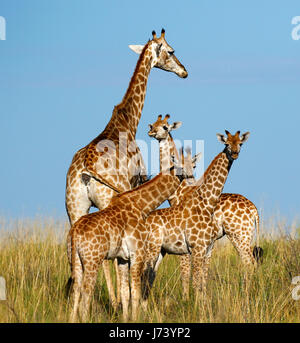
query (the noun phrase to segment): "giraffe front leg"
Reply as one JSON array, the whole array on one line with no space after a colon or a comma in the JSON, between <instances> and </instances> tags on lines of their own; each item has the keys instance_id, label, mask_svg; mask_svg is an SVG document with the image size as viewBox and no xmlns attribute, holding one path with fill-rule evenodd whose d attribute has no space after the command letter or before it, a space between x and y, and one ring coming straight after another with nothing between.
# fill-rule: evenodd
<instances>
[{"instance_id":1,"label":"giraffe front leg","mask_svg":"<svg viewBox=\"0 0 300 343\"><path fill-rule=\"evenodd\" d=\"M135 256L135 257L130 269L131 281L131 290L132 312L132 318L135 322L136 321L138 316L138 310L141 298L141 279L143 267L142 251Z\"/></svg>"},{"instance_id":2,"label":"giraffe front leg","mask_svg":"<svg viewBox=\"0 0 300 343\"><path fill-rule=\"evenodd\" d=\"M193 248L192 255L192 285L197 297L199 296L201 291L205 294L206 290L206 281L204 278L204 267L206 255L206 249L202 247L202 248L197 249Z\"/></svg>"},{"instance_id":3,"label":"giraffe front leg","mask_svg":"<svg viewBox=\"0 0 300 343\"><path fill-rule=\"evenodd\" d=\"M187 255L181 255L180 258L180 264L181 276L183 291L183 296L184 300L189 300L189 285L190 281L191 265L191 255L189 254L185 254Z\"/></svg>"},{"instance_id":4,"label":"giraffe front leg","mask_svg":"<svg viewBox=\"0 0 300 343\"><path fill-rule=\"evenodd\" d=\"M209 246L208 247L207 246L206 253L204 261L203 272L203 276L204 284L206 285L208 277L208 271L210 263L212 253L215 241L213 240ZM205 290L206 292L206 289Z\"/></svg>"},{"instance_id":5,"label":"giraffe front leg","mask_svg":"<svg viewBox=\"0 0 300 343\"><path fill-rule=\"evenodd\" d=\"M147 307L147 302L151 289L153 286L158 268L164 256L161 252L161 244L162 244L161 240L154 240L150 237L147 242L145 258L145 262L143 266L142 279L142 305L145 311Z\"/></svg>"},{"instance_id":6,"label":"giraffe front leg","mask_svg":"<svg viewBox=\"0 0 300 343\"><path fill-rule=\"evenodd\" d=\"M130 299L129 278L129 262L124 260L120 258L118 258L118 267L120 275L120 293L122 306L123 314L123 319L125 322L128 321L129 299Z\"/></svg>"}]
</instances>

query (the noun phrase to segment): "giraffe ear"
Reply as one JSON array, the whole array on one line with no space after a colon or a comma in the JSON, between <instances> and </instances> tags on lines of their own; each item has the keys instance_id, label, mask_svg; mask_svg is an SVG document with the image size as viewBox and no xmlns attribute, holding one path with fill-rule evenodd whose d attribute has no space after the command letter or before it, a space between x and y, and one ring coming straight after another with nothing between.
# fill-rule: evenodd
<instances>
[{"instance_id":1,"label":"giraffe ear","mask_svg":"<svg viewBox=\"0 0 300 343\"><path fill-rule=\"evenodd\" d=\"M130 49L138 54L141 54L142 50L143 52L144 46L145 45L129 45L129 47Z\"/></svg>"},{"instance_id":2,"label":"giraffe ear","mask_svg":"<svg viewBox=\"0 0 300 343\"><path fill-rule=\"evenodd\" d=\"M221 143L226 144L226 140L224 135L222 134L217 133L217 138Z\"/></svg>"},{"instance_id":3,"label":"giraffe ear","mask_svg":"<svg viewBox=\"0 0 300 343\"><path fill-rule=\"evenodd\" d=\"M182 123L183 122L175 122L171 125L170 130L170 131L173 130L175 130L181 127Z\"/></svg>"},{"instance_id":4,"label":"giraffe ear","mask_svg":"<svg viewBox=\"0 0 300 343\"><path fill-rule=\"evenodd\" d=\"M241 135L241 142L242 144L246 142L248 140L250 133L251 132L247 132Z\"/></svg>"}]
</instances>

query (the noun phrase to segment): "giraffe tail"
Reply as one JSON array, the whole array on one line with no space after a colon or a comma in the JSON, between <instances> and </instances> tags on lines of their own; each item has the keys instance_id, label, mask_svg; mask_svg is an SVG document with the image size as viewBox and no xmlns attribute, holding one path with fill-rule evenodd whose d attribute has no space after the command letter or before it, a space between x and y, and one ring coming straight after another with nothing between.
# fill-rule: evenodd
<instances>
[{"instance_id":1,"label":"giraffe tail","mask_svg":"<svg viewBox=\"0 0 300 343\"><path fill-rule=\"evenodd\" d=\"M65 286L65 298L67 298L67 300L70 296L72 292L73 285L73 281L72 277L69 277L69 278Z\"/></svg>"},{"instance_id":2,"label":"giraffe tail","mask_svg":"<svg viewBox=\"0 0 300 343\"><path fill-rule=\"evenodd\" d=\"M256 244L253 249L253 256L258 264L263 262L263 250L259 245L259 234L260 222L258 213L257 209L255 209L254 222L255 222L256 232Z\"/></svg>"}]
</instances>

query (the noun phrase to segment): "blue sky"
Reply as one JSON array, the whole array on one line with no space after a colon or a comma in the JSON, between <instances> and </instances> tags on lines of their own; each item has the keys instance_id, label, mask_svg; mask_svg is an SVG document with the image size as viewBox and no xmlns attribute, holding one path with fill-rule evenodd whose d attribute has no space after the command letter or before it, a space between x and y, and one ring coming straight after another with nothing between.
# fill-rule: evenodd
<instances>
[{"instance_id":1,"label":"blue sky","mask_svg":"<svg viewBox=\"0 0 300 343\"><path fill-rule=\"evenodd\" d=\"M156 69L151 71L143 113L136 137L150 143L147 133L147 125L155 120L158 114L171 113L171 120L182 121L184 125L173 134L176 139L205 140L205 168L222 147L216 138L216 132L233 131L250 131L251 135L229 175L224 191L241 193L251 200L269 216L279 212L291 220L300 214L299 186L300 164L299 152L300 42L292 39L292 18L300 15L300 1L166 1L159 3L140 1L26 0L1 0L0 13L6 20L6 41L0 41L0 120L2 156L0 175L0 215L11 217L33 217L37 214L65 217L64 197L66 173L74 153L89 142L102 131L109 119L114 105L121 101L135 67L138 56L128 49L128 44L145 44L151 36L151 31L166 28L166 40L176 51L176 55L189 71L188 79L180 79L175 75Z\"/></svg>"}]
</instances>

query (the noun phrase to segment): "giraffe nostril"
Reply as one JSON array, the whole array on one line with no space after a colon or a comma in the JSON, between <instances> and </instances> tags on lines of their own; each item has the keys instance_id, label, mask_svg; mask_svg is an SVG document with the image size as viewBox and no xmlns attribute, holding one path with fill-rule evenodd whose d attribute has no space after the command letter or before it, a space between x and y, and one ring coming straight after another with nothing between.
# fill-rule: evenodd
<instances>
[{"instance_id":1,"label":"giraffe nostril","mask_svg":"<svg viewBox=\"0 0 300 343\"><path fill-rule=\"evenodd\" d=\"M183 73L181 73L180 77L183 78L187 78L188 74L186 70L185 69Z\"/></svg>"}]
</instances>

